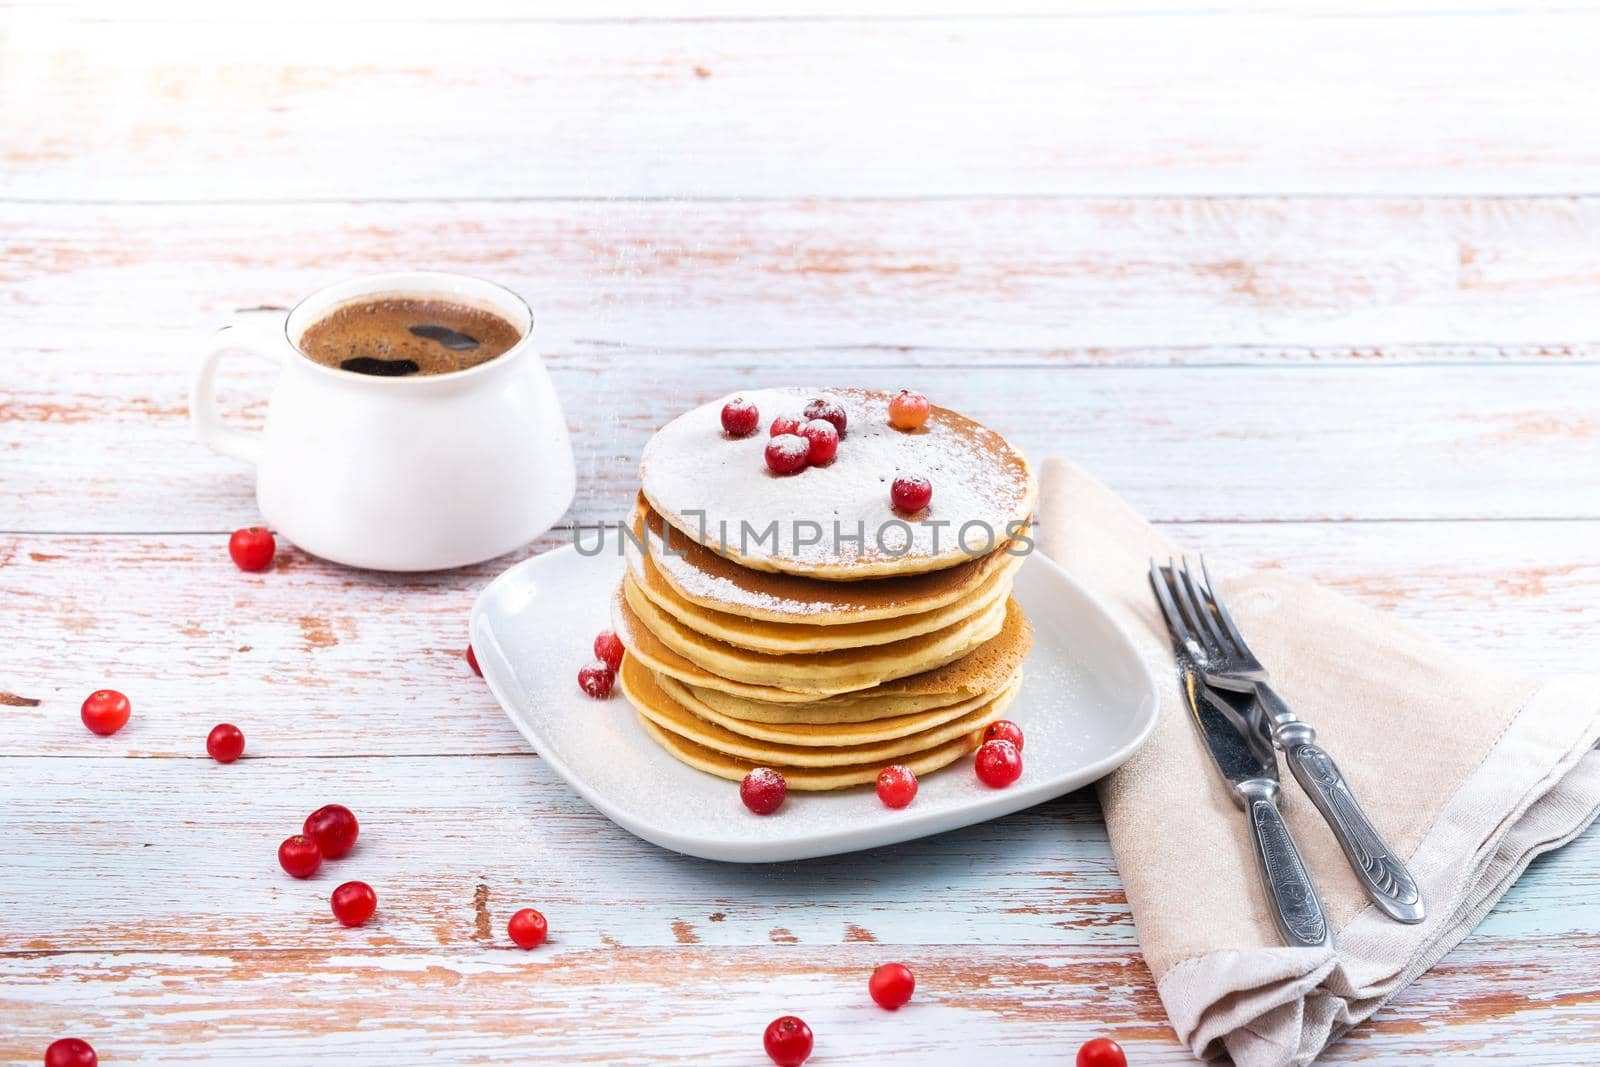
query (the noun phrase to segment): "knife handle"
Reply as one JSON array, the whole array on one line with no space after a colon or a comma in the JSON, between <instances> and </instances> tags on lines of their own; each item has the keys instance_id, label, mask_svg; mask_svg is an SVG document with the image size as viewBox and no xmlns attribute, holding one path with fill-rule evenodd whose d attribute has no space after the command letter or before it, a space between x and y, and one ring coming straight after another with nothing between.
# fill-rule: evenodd
<instances>
[{"instance_id":1,"label":"knife handle","mask_svg":"<svg viewBox=\"0 0 1600 1067\"><path fill-rule=\"evenodd\" d=\"M1244 808L1258 865L1280 934L1290 947L1327 947L1333 944L1332 932L1321 902L1298 850L1276 805L1277 783L1268 779L1250 779L1236 786L1245 799Z\"/></svg>"},{"instance_id":2,"label":"knife handle","mask_svg":"<svg viewBox=\"0 0 1600 1067\"><path fill-rule=\"evenodd\" d=\"M1332 757L1315 742L1315 731L1307 724L1296 719L1281 698L1264 683L1256 688L1270 719L1277 723L1275 735L1282 747L1291 772L1324 817L1369 898L1389 916L1408 925L1423 921L1425 912L1419 888L1403 862L1398 858L1371 824Z\"/></svg>"}]
</instances>

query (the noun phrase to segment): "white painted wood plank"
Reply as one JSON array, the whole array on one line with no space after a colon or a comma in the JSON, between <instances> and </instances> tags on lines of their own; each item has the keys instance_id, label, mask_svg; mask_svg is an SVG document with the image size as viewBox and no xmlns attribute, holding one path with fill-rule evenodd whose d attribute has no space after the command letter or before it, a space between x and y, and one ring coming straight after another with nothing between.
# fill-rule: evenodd
<instances>
[{"instance_id":1,"label":"white painted wood plank","mask_svg":"<svg viewBox=\"0 0 1600 1067\"><path fill-rule=\"evenodd\" d=\"M92 19L120 22L191 20L244 24L292 20L313 23L336 21L430 22L491 21L495 22L728 20L739 21L838 19L1020 18L1142 15L1158 19L1177 14L1230 15L1257 13L1319 18L1355 15L1457 15L1471 12L1512 16L1557 11L1589 11L1595 8L1594 0L1410 0L1401 7L1384 0L1047 0L768 0L759 5L733 0L590 0L579 6L563 0L460 0L446 8L425 0L282 0L269 8L256 6L219 14L216 5L205 0L147 0L134 10L118 0L0 0L0 9L81 21Z\"/></svg>"},{"instance_id":2,"label":"white painted wood plank","mask_svg":"<svg viewBox=\"0 0 1600 1067\"><path fill-rule=\"evenodd\" d=\"M447 574L389 577L342 570L285 547L273 572L260 576L239 574L227 556L225 534L206 536L0 536L0 603L7 604L6 655L0 662L0 755L203 757L203 736L217 721L235 721L247 732L250 758L335 755L516 754L526 746L461 659L471 601L491 577L523 554ZM1587 669L1600 610L1600 522L1479 523L1207 524L1174 526L1169 535L1223 567L1273 567L1291 570L1415 624L1444 640L1533 672L1551 673ZM136 718L110 743L86 734L76 712L84 696L101 684L121 688L135 703ZM595 630L606 626L606 605L593 609Z\"/></svg>"},{"instance_id":3,"label":"white painted wood plank","mask_svg":"<svg viewBox=\"0 0 1600 1067\"><path fill-rule=\"evenodd\" d=\"M551 922L553 943L564 951L616 946L804 944L966 945L979 954L996 947L1134 946L1135 934L1093 797L1085 792L970 829L849 856L778 865L723 864L683 857L634 838L593 810L531 754L494 758L470 756L256 759L223 766L207 760L4 757L0 789L8 814L0 835L10 861L0 872L0 943L7 952L122 951L154 947L173 952L272 948L349 952L505 945L504 923L517 908L537 905ZM1539 865L1481 934L1504 942L1592 933L1600 921L1599 830ZM345 803L363 823L357 849L303 881L279 870L275 850L311 810L327 802ZM352 932L331 921L326 895L340 882L357 878L371 883L381 899L378 920ZM350 708L350 724L379 730L382 716ZM72 884L70 900L50 889ZM629 714L620 703L599 713Z\"/></svg>"},{"instance_id":4,"label":"white painted wood plank","mask_svg":"<svg viewBox=\"0 0 1600 1067\"><path fill-rule=\"evenodd\" d=\"M607 370L558 369L554 376L573 434L581 490L568 521L612 521L624 515L637 489L637 458L653 430L693 405L739 389L806 383L916 389L997 429L1036 460L1064 455L1084 464L1154 520L1600 518L1600 365L1424 367L1223 367L1186 370L1062 368L795 369L795 364L709 370L629 352ZM159 371L43 384L14 393L0 429L0 531L199 531L227 529L257 521L250 471L239 462L209 455L189 438L182 360ZM262 381L228 399L242 426L259 425L267 386Z\"/></svg>"},{"instance_id":5,"label":"white painted wood plank","mask_svg":"<svg viewBox=\"0 0 1600 1067\"><path fill-rule=\"evenodd\" d=\"M5 42L0 97L9 119L0 135L8 197L138 200L484 196L555 197L720 197L1273 193L1572 193L1600 189L1600 80L1588 45L1600 31L1600 12L1301 18L1266 13L982 20L435 24L419 34L414 23L327 22L310 34L294 19L237 29L225 22L108 23L19 18Z\"/></svg>"},{"instance_id":6,"label":"white painted wood plank","mask_svg":"<svg viewBox=\"0 0 1600 1067\"><path fill-rule=\"evenodd\" d=\"M0 840L14 861L0 870L0 1007L15 1026L0 1038L0 1056L63 1032L86 1033L107 1053L159 1047L207 1058L306 1056L301 1040L322 1038L321 1057L362 1035L351 1061L423 1052L506 1059L733 1054L771 1016L798 1010L822 1033L856 1036L834 1054L870 1049L916 1058L978 1038L1023 1055L1054 1054L1105 1028L1161 1063L1171 1041L1142 964L1092 800L1083 793L985 826L851 857L759 868L683 859L632 839L572 798L537 759L440 758L367 760L262 760L220 768L186 760L5 759L0 789L9 813ZM1354 1040L1369 1053L1408 1052L1428 1063L1494 1035L1527 1038L1536 1057L1546 1041L1595 1040L1600 1006L1581 979L1593 950L1597 832L1538 864L1471 941ZM271 850L304 809L333 795L364 817L364 835L353 854L304 883L276 872ZM917 1030L880 1030L861 989L871 966L889 959L906 959L921 973ZM379 918L357 931L341 929L325 913L324 895L337 880L367 879L380 893ZM502 925L511 910L533 903L552 920L552 942L531 957L506 948ZM646 1053L637 1050L643 1005L651 1018L678 1020Z\"/></svg>"},{"instance_id":7,"label":"white painted wood plank","mask_svg":"<svg viewBox=\"0 0 1600 1067\"><path fill-rule=\"evenodd\" d=\"M971 1063L974 1048L1009 1063L1058 1064L1086 1038L1111 1029L1141 1065L1194 1063L1164 1024L1147 1021L1154 993L1138 987L1144 966L1127 951L1051 951L974 959L966 949L920 953L918 1001L896 1013L882 1012L867 999L866 978L885 955L874 945L854 945L821 952L796 945L740 951L682 948L632 952L614 948L572 951L553 946L530 955L484 949L463 957L438 953L391 953L376 957L348 953L128 954L91 962L81 957L45 957L15 962L15 979L0 987L0 1008L11 1009L19 1025L0 1037L0 1055L36 1063L47 1037L65 1026L92 1039L107 1064L146 1057L292 1066L324 1062L380 1067L427 1063L766 1064L760 1038L765 1024L785 1012L803 1015L816 1033L815 1062Z\"/></svg>"},{"instance_id":8,"label":"white painted wood plank","mask_svg":"<svg viewBox=\"0 0 1600 1067\"><path fill-rule=\"evenodd\" d=\"M544 348L565 353L584 343L601 366L609 348L708 350L744 356L835 348L891 349L870 362L900 364L905 347L969 351L966 361L1119 363L1127 349L1148 362L1149 348L1175 348L1168 361L1205 346L1313 350L1300 358L1383 360L1388 346L1457 345L1461 359L1494 352L1497 345L1594 357L1594 280L1600 276L1600 198L1352 201L1344 199L893 202L895 203L480 203L116 207L0 204L0 303L7 347L55 361L81 354L105 374L155 350L181 362L234 308L290 304L319 287L358 273L425 265L488 276L526 295Z\"/></svg>"},{"instance_id":9,"label":"white painted wood plank","mask_svg":"<svg viewBox=\"0 0 1600 1067\"><path fill-rule=\"evenodd\" d=\"M1006 1063L1061 1064L1090 1035L1113 1033L1138 1066L1194 1064L1163 1022L1138 957L1114 949L1039 951L977 958L962 947L920 952L908 960L920 975L917 1000L896 1014L882 1012L865 999L865 977L885 954L871 945L848 945L820 952L795 945L739 951L708 949L545 951L530 958L509 952L352 954L277 952L41 956L0 962L0 1002L19 1023L0 1037L0 1057L36 1063L47 1040L63 1032L87 1035L108 1064L158 1056L165 1062L250 1063L292 1066L325 1061L381 1067L414 1062L529 1063L763 1063L760 1030L781 1012L801 1013L817 1035L816 1062L972 1063L975 1049ZM1584 953L1596 950L1593 937L1521 946L1524 956L1509 956L1502 945L1464 946L1371 1023L1337 1043L1323 1062L1534 1064L1567 1067L1596 1041L1600 1025ZM1528 987L1535 978L1575 992L1546 999Z\"/></svg>"}]
</instances>

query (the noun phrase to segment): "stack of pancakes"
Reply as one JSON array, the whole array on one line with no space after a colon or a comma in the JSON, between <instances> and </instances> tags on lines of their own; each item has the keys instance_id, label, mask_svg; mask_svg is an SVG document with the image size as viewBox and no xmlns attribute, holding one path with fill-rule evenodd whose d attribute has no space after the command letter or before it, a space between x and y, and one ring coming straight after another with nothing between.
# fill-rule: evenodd
<instances>
[{"instance_id":1,"label":"stack of pancakes","mask_svg":"<svg viewBox=\"0 0 1600 1067\"><path fill-rule=\"evenodd\" d=\"M689 413L659 432L644 452L641 493L632 517L625 576L612 605L615 627L627 650L618 678L642 725L672 756L704 771L736 781L757 765L778 769L793 790L828 790L873 782L884 765L902 763L920 775L951 763L976 747L984 726L1001 716L1016 693L1031 637L1010 592L1023 552L1035 489L1027 464L999 436L953 413L935 407L925 427L909 433L888 426L889 394L854 390L767 390L744 395L761 409L763 425L819 396L842 404L850 420L834 463L783 478L767 472L761 456L768 434L733 440L720 431L721 399ZM899 470L925 471L935 486L933 502L922 516L897 516L889 502L888 485ZM951 550L958 528L974 521L991 526L992 544L973 536ZM753 545L736 531L742 521L764 532L774 520L780 532ZM813 531L787 529L798 520L821 524L826 536L812 544ZM941 519L944 544L928 536L922 520ZM845 539L833 538L832 524L846 516ZM859 522L866 522L867 537L853 541ZM877 534L887 522L887 545Z\"/></svg>"}]
</instances>

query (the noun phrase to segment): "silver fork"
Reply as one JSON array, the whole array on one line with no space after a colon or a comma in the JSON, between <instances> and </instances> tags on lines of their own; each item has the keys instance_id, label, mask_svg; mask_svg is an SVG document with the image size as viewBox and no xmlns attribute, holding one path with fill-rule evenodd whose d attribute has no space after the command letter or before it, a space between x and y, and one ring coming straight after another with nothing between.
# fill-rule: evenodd
<instances>
[{"instance_id":1,"label":"silver fork","mask_svg":"<svg viewBox=\"0 0 1600 1067\"><path fill-rule=\"evenodd\" d=\"M1215 585L1201 556L1203 583L1196 581L1184 559L1180 566L1169 559L1169 569L1176 579L1172 584L1187 625L1183 640L1206 682L1216 687L1253 695L1272 726L1272 733L1295 778L1324 817L1370 899L1389 916L1403 923L1420 923L1426 915L1420 891L1410 872L1371 824L1331 756L1315 742L1315 729L1297 718L1284 700L1268 684L1268 673L1249 648L1222 602L1214 594Z\"/></svg>"}]
</instances>

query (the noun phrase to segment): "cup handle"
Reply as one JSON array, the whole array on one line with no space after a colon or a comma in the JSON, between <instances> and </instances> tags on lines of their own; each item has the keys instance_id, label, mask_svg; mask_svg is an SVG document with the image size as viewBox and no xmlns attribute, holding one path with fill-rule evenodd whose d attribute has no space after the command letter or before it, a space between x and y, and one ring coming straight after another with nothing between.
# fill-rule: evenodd
<instances>
[{"instance_id":1,"label":"cup handle","mask_svg":"<svg viewBox=\"0 0 1600 1067\"><path fill-rule=\"evenodd\" d=\"M196 439L218 453L258 465L261 454L261 433L243 431L226 425L221 418L216 401L215 376L223 356L238 353L266 360L282 365L286 343L282 335L283 316L251 313L242 315L218 332L210 349L197 368L190 389L190 417Z\"/></svg>"}]
</instances>

